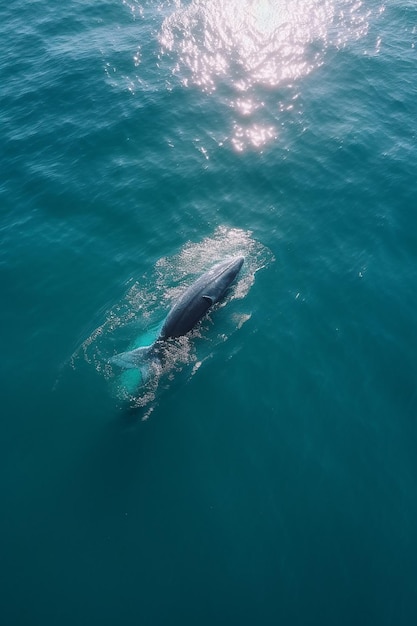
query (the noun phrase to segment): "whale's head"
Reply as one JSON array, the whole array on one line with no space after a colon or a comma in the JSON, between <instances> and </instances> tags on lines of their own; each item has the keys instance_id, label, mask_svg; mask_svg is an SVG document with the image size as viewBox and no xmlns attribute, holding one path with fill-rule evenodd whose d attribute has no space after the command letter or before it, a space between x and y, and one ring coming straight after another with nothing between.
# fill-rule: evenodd
<instances>
[{"instance_id":1,"label":"whale's head","mask_svg":"<svg viewBox=\"0 0 417 626\"><path fill-rule=\"evenodd\" d=\"M212 301L215 302L221 299L225 292L235 279L243 264L244 260L244 256L237 256L226 259L214 267L207 275L211 274L210 279L210 290L212 294Z\"/></svg>"},{"instance_id":2,"label":"whale's head","mask_svg":"<svg viewBox=\"0 0 417 626\"><path fill-rule=\"evenodd\" d=\"M225 281L231 284L234 280L242 267L244 260L244 256L237 256L225 260L225 261L218 266L219 270L219 274L224 274Z\"/></svg>"}]
</instances>

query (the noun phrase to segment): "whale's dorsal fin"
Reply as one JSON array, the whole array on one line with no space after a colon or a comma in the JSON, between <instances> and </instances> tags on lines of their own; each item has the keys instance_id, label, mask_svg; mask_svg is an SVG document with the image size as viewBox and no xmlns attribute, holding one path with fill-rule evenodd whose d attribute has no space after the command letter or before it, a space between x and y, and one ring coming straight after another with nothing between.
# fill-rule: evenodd
<instances>
[{"instance_id":1,"label":"whale's dorsal fin","mask_svg":"<svg viewBox=\"0 0 417 626\"><path fill-rule=\"evenodd\" d=\"M202 298L206 300L211 304L209 305L213 305L214 301L213 297L212 297L208 295L203 295Z\"/></svg>"}]
</instances>

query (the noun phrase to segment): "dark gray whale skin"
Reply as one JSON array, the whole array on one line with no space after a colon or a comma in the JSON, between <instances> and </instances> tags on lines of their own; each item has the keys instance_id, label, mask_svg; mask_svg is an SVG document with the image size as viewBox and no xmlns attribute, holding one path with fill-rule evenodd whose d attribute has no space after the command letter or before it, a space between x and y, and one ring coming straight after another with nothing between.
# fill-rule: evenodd
<instances>
[{"instance_id":1,"label":"dark gray whale skin","mask_svg":"<svg viewBox=\"0 0 417 626\"><path fill-rule=\"evenodd\" d=\"M149 377L149 365L155 360L160 361L162 347L167 339L183 336L193 329L213 305L221 300L228 288L234 281L243 264L244 260L243 256L236 256L225 260L217 264L198 278L193 284L189 286L179 298L168 313L158 337L152 345L138 348L116 355L110 359L111 363L124 368L139 368L142 372L144 380Z\"/></svg>"},{"instance_id":2,"label":"dark gray whale skin","mask_svg":"<svg viewBox=\"0 0 417 626\"><path fill-rule=\"evenodd\" d=\"M179 337L188 333L206 314L210 308L223 297L226 291L238 274L244 261L243 257L234 257L216 265L201 276L189 287L185 291L171 309L164 323L157 341L164 340L171 337Z\"/></svg>"}]
</instances>

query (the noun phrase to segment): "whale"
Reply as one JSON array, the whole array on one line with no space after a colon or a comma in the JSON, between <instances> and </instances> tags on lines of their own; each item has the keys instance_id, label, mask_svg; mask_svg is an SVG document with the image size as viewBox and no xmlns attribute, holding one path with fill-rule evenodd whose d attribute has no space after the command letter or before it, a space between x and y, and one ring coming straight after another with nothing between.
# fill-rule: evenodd
<instances>
[{"instance_id":1,"label":"whale","mask_svg":"<svg viewBox=\"0 0 417 626\"><path fill-rule=\"evenodd\" d=\"M223 260L204 273L183 292L167 314L157 337L151 345L139 347L129 351L117 354L110 359L110 363L125 369L136 368L141 371L143 383L149 380L153 365L161 363L164 345L167 340L180 337L189 333L207 314L210 309L222 299L240 271L244 262L244 256L237 256Z\"/></svg>"}]
</instances>

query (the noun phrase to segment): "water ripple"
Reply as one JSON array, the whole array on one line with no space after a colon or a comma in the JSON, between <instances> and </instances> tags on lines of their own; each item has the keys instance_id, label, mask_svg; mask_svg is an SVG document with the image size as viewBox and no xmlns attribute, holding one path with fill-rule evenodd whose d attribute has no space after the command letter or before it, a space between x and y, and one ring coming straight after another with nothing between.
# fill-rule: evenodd
<instances>
[{"instance_id":1,"label":"water ripple","mask_svg":"<svg viewBox=\"0 0 417 626\"><path fill-rule=\"evenodd\" d=\"M277 124L265 124L254 115L265 106L265 91L294 88L294 84L324 63L326 49L330 46L342 47L348 40L360 38L367 33L369 13L358 0L287 0L277 3L272 0L212 0L196 0L187 6L179 2L175 11L165 18L160 33L160 41L165 52L174 55L173 73L178 76L184 86L198 86L203 92L212 93L221 88L227 92L225 100L228 106L234 110L236 117L232 123L232 143L238 151L250 146L259 148L277 136ZM294 105L294 89L289 96L278 96L275 119L283 109L291 110Z\"/></svg>"}]
</instances>

